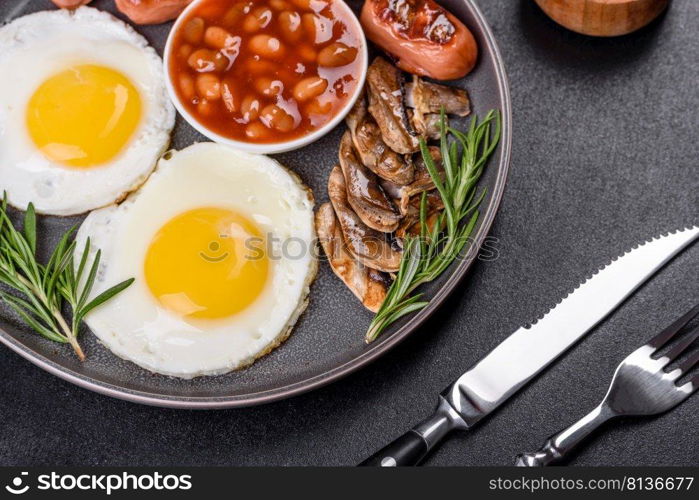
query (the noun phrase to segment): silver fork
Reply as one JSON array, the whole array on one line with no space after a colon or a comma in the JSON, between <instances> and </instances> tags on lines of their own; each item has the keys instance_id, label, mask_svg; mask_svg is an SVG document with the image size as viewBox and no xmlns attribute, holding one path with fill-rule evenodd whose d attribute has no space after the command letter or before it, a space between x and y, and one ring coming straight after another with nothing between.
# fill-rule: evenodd
<instances>
[{"instance_id":1,"label":"silver fork","mask_svg":"<svg viewBox=\"0 0 699 500\"><path fill-rule=\"evenodd\" d=\"M669 410L685 400L699 388L699 374L695 374L688 382L678 386L676 381L688 373L699 361L699 349L694 349L692 354L667 373L666 366L678 359L699 336L699 327L695 328L661 357L655 356L659 350L666 346L699 312L699 304L692 309L648 342L625 358L617 368L607 393L602 403L580 420L562 431L550 437L538 451L517 455L516 466L545 466L562 461L570 451L578 445L595 430L610 419L622 416L644 416L658 414Z\"/></svg>"}]
</instances>

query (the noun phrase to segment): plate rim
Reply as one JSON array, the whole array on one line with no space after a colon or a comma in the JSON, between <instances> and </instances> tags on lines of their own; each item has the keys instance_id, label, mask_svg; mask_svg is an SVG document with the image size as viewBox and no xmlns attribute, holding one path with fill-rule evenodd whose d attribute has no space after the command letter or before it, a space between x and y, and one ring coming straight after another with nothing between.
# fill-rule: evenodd
<instances>
[{"instance_id":1,"label":"plate rim","mask_svg":"<svg viewBox=\"0 0 699 500\"><path fill-rule=\"evenodd\" d=\"M0 341L21 356L40 368L72 384L91 391L119 399L146 405L167 408L192 409L222 409L247 407L270 403L312 391L343 378L373 362L403 341L437 311L474 264L477 253L471 250L480 248L488 234L501 203L510 166L512 143L512 105L508 78L501 53L490 26L476 3L472 0L462 0L469 6L484 37L492 49L498 90L503 104L502 121L501 152L498 171L491 199L470 249L470 256L462 261L438 290L428 305L390 336L375 347L344 363L317 375L276 388L234 396L168 396L156 393L132 390L121 386L100 381L62 366L25 345L0 327Z\"/></svg>"}]
</instances>

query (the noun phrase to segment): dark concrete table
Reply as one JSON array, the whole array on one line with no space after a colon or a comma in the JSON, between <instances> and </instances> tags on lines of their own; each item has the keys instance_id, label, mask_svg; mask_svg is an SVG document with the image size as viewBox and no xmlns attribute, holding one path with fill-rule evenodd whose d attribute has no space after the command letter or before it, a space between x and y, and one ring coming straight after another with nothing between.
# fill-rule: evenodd
<instances>
[{"instance_id":1,"label":"dark concrete table","mask_svg":"<svg viewBox=\"0 0 699 500\"><path fill-rule=\"evenodd\" d=\"M511 173L502 208L490 233L498 239L499 259L477 264L465 283L422 330L375 364L338 383L306 395L267 406L233 411L176 411L135 405L85 391L47 374L4 347L0 351L0 465L352 465L426 415L434 405L436 393L518 327L548 309L586 274L640 240L699 220L699 36L699 1L676 0L664 18L638 33L618 39L598 40L575 35L551 23L530 0L479 0L506 59L514 102L515 134ZM428 460L429 465L510 465L515 453L539 446L545 437L597 405L618 362L630 351L699 300L699 246L685 252L575 348L473 432L455 436ZM670 413L653 419L619 421L573 458L573 465L694 465L699 463L698 426L699 397L695 397Z\"/></svg>"}]
</instances>

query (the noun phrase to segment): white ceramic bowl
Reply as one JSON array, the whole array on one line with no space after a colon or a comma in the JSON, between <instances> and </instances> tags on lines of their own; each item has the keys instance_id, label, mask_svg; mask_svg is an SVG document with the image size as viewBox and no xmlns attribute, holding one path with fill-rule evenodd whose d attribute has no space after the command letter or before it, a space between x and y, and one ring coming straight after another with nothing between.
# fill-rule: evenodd
<instances>
[{"instance_id":1,"label":"white ceramic bowl","mask_svg":"<svg viewBox=\"0 0 699 500\"><path fill-rule=\"evenodd\" d=\"M194 0L179 16L174 23L168 36L164 52L164 65L166 85L170 98L178 111L192 127L208 138L216 142L229 145L246 152L262 154L271 154L285 152L301 148L317 140L329 132L344 119L360 95L365 84L368 62L367 42L362 28L358 19L348 5L342 0L331 0L339 5L349 13L349 18L353 24L352 29L356 30L360 41L359 53L361 73L358 77L358 83L355 88L354 94L347 100L345 105L331 120L321 127L299 138L287 141L272 143L258 143L248 142L227 138L209 129L187 110L176 93L169 70L171 51L174 35L190 12L206 0ZM231 6L235 4L236 0L231 0Z\"/></svg>"}]
</instances>

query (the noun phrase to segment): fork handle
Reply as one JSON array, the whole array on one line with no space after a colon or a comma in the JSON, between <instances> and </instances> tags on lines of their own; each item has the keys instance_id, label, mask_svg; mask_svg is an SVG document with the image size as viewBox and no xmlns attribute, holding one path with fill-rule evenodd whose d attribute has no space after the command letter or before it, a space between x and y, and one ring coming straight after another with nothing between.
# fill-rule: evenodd
<instances>
[{"instance_id":1,"label":"fork handle","mask_svg":"<svg viewBox=\"0 0 699 500\"><path fill-rule=\"evenodd\" d=\"M556 434L548 438L542 447L537 452L528 452L518 455L516 459L515 465L523 467L537 467L551 465L558 463L565 459L568 454L582 441L605 422L615 415L606 405L602 404L575 423Z\"/></svg>"}]
</instances>

